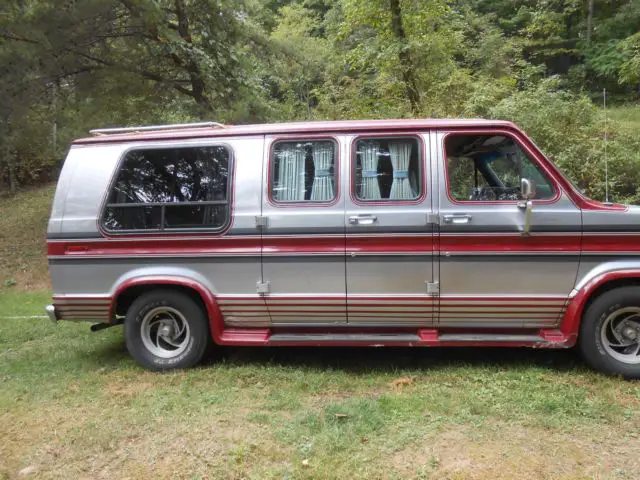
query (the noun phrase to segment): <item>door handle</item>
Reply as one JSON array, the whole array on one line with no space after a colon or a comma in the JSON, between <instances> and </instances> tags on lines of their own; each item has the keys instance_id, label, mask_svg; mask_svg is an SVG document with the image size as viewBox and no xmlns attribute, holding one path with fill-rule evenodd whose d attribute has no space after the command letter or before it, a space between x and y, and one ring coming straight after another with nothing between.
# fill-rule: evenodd
<instances>
[{"instance_id":1,"label":"door handle","mask_svg":"<svg viewBox=\"0 0 640 480\"><path fill-rule=\"evenodd\" d=\"M443 222L446 224L453 224L457 225L462 224L467 224L471 223L472 216L468 214L450 214L448 215L443 215Z\"/></svg>"},{"instance_id":2,"label":"door handle","mask_svg":"<svg viewBox=\"0 0 640 480\"><path fill-rule=\"evenodd\" d=\"M377 217L374 215L356 215L348 217L349 224L354 225L371 225L377 221Z\"/></svg>"}]
</instances>

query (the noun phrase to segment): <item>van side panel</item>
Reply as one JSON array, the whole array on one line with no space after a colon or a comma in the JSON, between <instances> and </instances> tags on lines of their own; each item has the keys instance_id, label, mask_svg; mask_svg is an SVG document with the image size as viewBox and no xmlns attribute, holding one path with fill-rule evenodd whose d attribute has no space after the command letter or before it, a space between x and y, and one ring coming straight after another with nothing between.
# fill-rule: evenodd
<instances>
[{"instance_id":1,"label":"van side panel","mask_svg":"<svg viewBox=\"0 0 640 480\"><path fill-rule=\"evenodd\" d=\"M55 304L64 303L67 313L82 311L85 318L109 322L108 313L102 306L104 299L111 299L120 285L138 278L149 277L187 278L198 283L215 295L225 319L241 325L268 321L268 313L262 300L248 316L246 310L233 306L239 303L236 299L249 297L261 300L256 291L256 283L261 280L261 237L254 218L260 214L260 203L263 136L242 139L206 140L129 144L100 145L73 149L67 175L58 188L57 197L62 198L55 208L63 214L58 230L50 229L48 242L50 270ZM230 199L231 219L227 231L222 233L134 233L111 235L102 231L99 225L102 207L121 157L128 150L135 147L158 148L211 145L225 145L232 151L232 189ZM82 306L88 302L99 304L88 309ZM87 318L94 309L100 312Z\"/></svg>"},{"instance_id":2,"label":"van side panel","mask_svg":"<svg viewBox=\"0 0 640 480\"><path fill-rule=\"evenodd\" d=\"M58 181L52 205L51 213L48 224L47 234L50 238L56 236L61 233L65 207L66 198L70 188L74 172L78 164L82 159L82 151L87 148L76 146L72 146L64 162Z\"/></svg>"}]
</instances>

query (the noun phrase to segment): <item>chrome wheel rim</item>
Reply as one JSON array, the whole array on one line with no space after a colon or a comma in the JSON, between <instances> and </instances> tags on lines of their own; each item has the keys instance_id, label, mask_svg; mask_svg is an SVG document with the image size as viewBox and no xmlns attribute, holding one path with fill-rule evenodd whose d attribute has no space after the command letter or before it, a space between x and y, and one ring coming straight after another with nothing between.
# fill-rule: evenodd
<instances>
[{"instance_id":1,"label":"chrome wheel rim","mask_svg":"<svg viewBox=\"0 0 640 480\"><path fill-rule=\"evenodd\" d=\"M163 358L173 358L178 356L186 350L190 340L190 331L188 323L182 313L172 307L162 306L150 310L144 317L141 323L141 335L143 344L153 355Z\"/></svg>"},{"instance_id":2,"label":"chrome wheel rim","mask_svg":"<svg viewBox=\"0 0 640 480\"><path fill-rule=\"evenodd\" d=\"M608 354L615 359L623 363L630 364L640 364L640 307L627 307L616 310L612 313L604 320L601 330L601 339L603 347Z\"/></svg>"}]
</instances>

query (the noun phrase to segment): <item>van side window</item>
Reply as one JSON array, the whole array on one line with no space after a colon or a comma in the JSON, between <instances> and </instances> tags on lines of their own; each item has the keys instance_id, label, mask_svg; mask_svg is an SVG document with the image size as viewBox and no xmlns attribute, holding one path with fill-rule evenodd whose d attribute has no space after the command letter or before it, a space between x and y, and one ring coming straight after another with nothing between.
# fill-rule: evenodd
<instances>
[{"instance_id":1,"label":"van side window","mask_svg":"<svg viewBox=\"0 0 640 480\"><path fill-rule=\"evenodd\" d=\"M521 201L520 184L522 177L536 182L536 199L550 199L554 197L555 191L553 184L535 163L511 137L503 135L453 135L446 136L445 144L446 150L446 160L449 194L452 199L458 201Z\"/></svg>"},{"instance_id":2,"label":"van side window","mask_svg":"<svg viewBox=\"0 0 640 480\"><path fill-rule=\"evenodd\" d=\"M270 175L271 197L275 202L325 202L334 200L336 196L336 153L335 143L330 140L295 140L297 141L278 142L274 144L272 152L272 163Z\"/></svg>"},{"instance_id":3,"label":"van side window","mask_svg":"<svg viewBox=\"0 0 640 480\"><path fill-rule=\"evenodd\" d=\"M143 149L130 150L124 157L109 195L103 216L103 225L106 230L114 232L198 229L217 230L222 229L227 225L229 217L229 188L230 152L223 145L202 147Z\"/></svg>"},{"instance_id":4,"label":"van side window","mask_svg":"<svg viewBox=\"0 0 640 480\"><path fill-rule=\"evenodd\" d=\"M420 196L423 188L420 161L420 147L417 138L370 138L356 141L355 192L357 199L362 201L399 200L414 200Z\"/></svg>"}]
</instances>

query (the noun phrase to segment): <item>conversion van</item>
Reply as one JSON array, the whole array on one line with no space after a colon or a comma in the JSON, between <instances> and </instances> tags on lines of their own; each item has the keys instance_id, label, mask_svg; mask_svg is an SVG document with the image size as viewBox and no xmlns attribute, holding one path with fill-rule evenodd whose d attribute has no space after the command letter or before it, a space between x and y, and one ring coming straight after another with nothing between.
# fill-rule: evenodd
<instances>
[{"instance_id":1,"label":"conversion van","mask_svg":"<svg viewBox=\"0 0 640 480\"><path fill-rule=\"evenodd\" d=\"M48 228L48 256L54 302L45 308L51 319L93 321L95 330L123 323L127 348L140 365L153 370L193 367L213 345L287 346L490 346L568 348L578 345L587 363L602 371L640 378L640 207L602 203L585 198L513 123L493 120L385 120L287 123L264 125L227 126L215 123L96 130L73 143L60 175Z\"/></svg>"}]
</instances>

